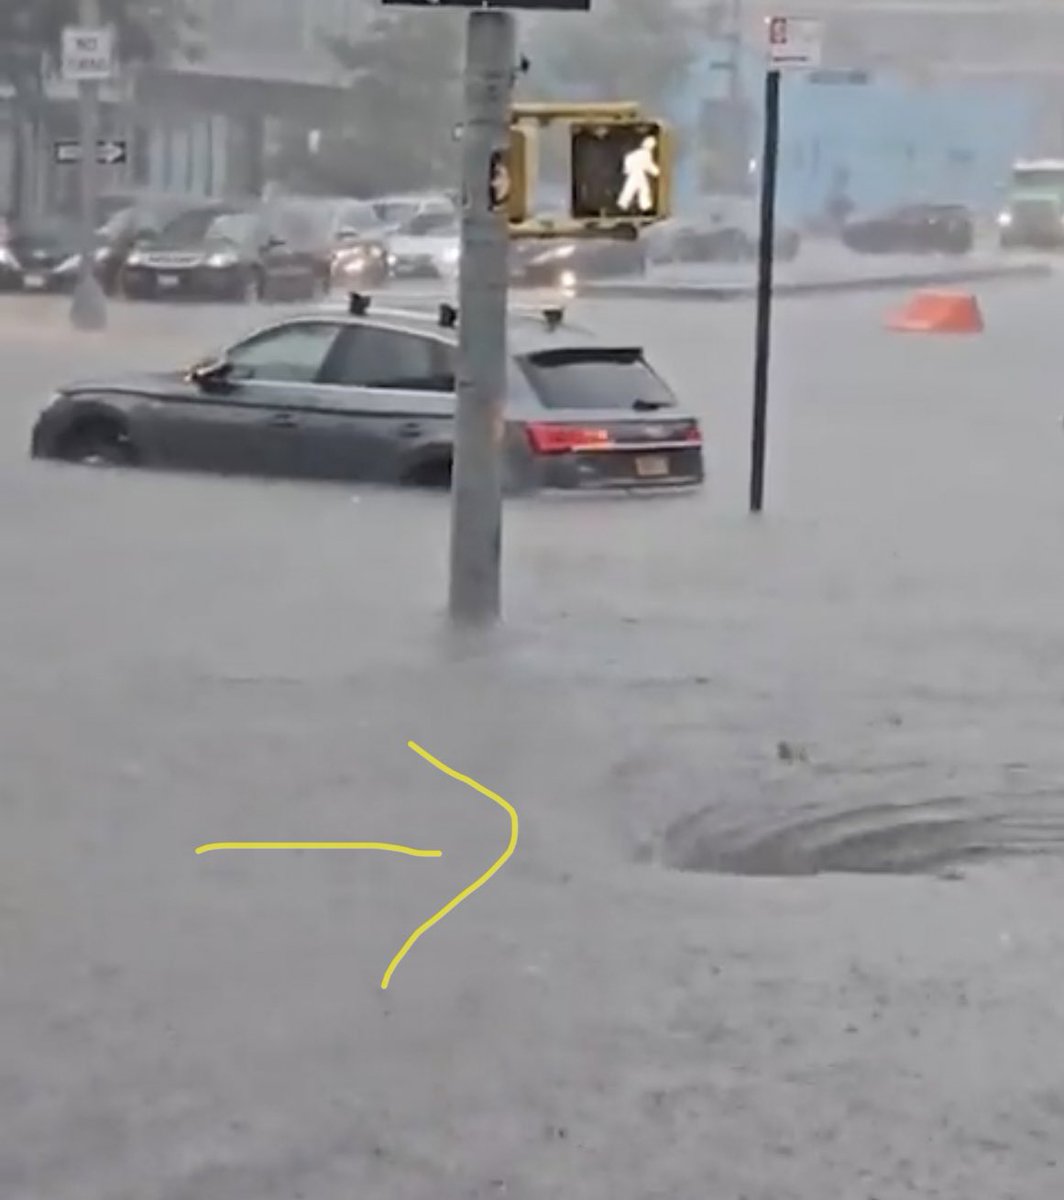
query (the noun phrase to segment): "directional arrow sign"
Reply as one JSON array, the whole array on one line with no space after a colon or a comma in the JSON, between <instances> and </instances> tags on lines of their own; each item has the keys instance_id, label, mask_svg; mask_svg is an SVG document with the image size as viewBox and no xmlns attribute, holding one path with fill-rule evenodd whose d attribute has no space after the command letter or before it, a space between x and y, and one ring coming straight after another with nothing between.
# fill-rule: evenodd
<instances>
[{"instance_id":1,"label":"directional arrow sign","mask_svg":"<svg viewBox=\"0 0 1064 1200\"><path fill-rule=\"evenodd\" d=\"M98 164L112 166L127 163L127 143L123 140L97 140L96 147L96 160ZM81 161L81 148L79 140L69 139L62 139L54 142L54 161L59 164L74 164Z\"/></svg>"}]
</instances>

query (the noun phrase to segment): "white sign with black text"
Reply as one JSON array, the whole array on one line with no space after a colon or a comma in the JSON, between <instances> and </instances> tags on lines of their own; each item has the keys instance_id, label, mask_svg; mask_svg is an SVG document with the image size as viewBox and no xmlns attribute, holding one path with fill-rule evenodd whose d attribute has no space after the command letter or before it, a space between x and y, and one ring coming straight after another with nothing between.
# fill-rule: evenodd
<instances>
[{"instance_id":1,"label":"white sign with black text","mask_svg":"<svg viewBox=\"0 0 1064 1200\"><path fill-rule=\"evenodd\" d=\"M821 60L822 26L820 21L794 17L776 16L766 20L767 44L767 65L769 70L795 70L817 68Z\"/></svg>"},{"instance_id":2,"label":"white sign with black text","mask_svg":"<svg viewBox=\"0 0 1064 1200\"><path fill-rule=\"evenodd\" d=\"M114 30L110 28L65 27L62 36L61 73L65 81L78 83L103 82L113 79L115 64Z\"/></svg>"}]
</instances>

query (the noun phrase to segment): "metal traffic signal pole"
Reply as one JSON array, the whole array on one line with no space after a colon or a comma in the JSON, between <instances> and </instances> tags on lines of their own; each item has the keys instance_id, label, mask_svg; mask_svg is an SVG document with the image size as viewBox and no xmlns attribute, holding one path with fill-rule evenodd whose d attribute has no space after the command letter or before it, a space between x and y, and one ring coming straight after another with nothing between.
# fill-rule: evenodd
<instances>
[{"instance_id":1,"label":"metal traffic signal pole","mask_svg":"<svg viewBox=\"0 0 1064 1200\"><path fill-rule=\"evenodd\" d=\"M462 139L462 222L458 302L459 314L458 394L452 486L449 611L454 624L481 625L493 623L500 614L501 586L503 409L507 370L506 328L509 243L508 217L492 201L493 164L509 144L510 109L515 69L515 19L506 10L477 10L468 15L464 85L465 106Z\"/></svg>"},{"instance_id":2,"label":"metal traffic signal pole","mask_svg":"<svg viewBox=\"0 0 1064 1200\"><path fill-rule=\"evenodd\" d=\"M102 330L107 325L107 306L105 297L95 273L95 237L98 177L96 156L99 125L99 86L96 81L83 81L78 83L80 130L81 254L78 277L71 304L70 319L73 326L84 331ZM87 28L98 28L101 20L99 0L79 0L79 18L81 25Z\"/></svg>"}]
</instances>

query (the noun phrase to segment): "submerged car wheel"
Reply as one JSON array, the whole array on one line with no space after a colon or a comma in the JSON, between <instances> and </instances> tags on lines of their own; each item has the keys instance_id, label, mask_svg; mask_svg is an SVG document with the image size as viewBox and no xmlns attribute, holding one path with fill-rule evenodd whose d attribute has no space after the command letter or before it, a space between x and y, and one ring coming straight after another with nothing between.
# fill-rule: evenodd
<instances>
[{"instance_id":1,"label":"submerged car wheel","mask_svg":"<svg viewBox=\"0 0 1064 1200\"><path fill-rule=\"evenodd\" d=\"M125 430L117 421L105 419L95 419L74 426L63 439L58 449L58 457L68 462L101 467L123 467L133 465L134 461L133 447Z\"/></svg>"}]
</instances>

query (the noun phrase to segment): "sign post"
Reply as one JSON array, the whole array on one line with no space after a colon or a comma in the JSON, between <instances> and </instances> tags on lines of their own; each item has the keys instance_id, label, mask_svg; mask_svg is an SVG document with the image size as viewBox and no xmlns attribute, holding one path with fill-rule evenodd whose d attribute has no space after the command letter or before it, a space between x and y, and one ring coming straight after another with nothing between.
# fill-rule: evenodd
<instances>
[{"instance_id":1,"label":"sign post","mask_svg":"<svg viewBox=\"0 0 1064 1200\"><path fill-rule=\"evenodd\" d=\"M80 26L64 28L62 39L62 71L64 79L79 84L80 139L78 157L81 176L81 255L78 277L71 304L70 317L73 327L87 331L103 330L107 322L106 300L95 273L95 227L96 221L99 108L98 83L111 78L114 72L114 30L100 25L99 0L80 0L79 12Z\"/></svg>"},{"instance_id":2,"label":"sign post","mask_svg":"<svg viewBox=\"0 0 1064 1200\"><path fill-rule=\"evenodd\" d=\"M760 216L751 452L750 511L759 514L763 509L770 354L775 230L775 207L778 159L781 72L814 68L819 65L821 32L819 22L786 17L772 17L767 20L767 54L764 95L764 135L760 169Z\"/></svg>"}]
</instances>

